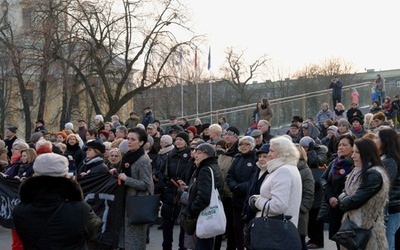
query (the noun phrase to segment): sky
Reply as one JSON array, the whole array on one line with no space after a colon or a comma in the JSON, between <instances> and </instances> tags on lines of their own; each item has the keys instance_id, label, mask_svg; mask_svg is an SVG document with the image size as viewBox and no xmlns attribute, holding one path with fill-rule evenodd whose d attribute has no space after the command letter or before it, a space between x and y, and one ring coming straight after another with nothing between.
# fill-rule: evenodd
<instances>
[{"instance_id":1,"label":"sky","mask_svg":"<svg viewBox=\"0 0 400 250\"><path fill-rule=\"evenodd\" d=\"M246 1L230 0L184 0L192 15L193 28L197 34L205 34L208 40L199 46L204 55L198 59L207 69L207 61L208 47L211 46L211 72L216 73L225 61L224 53L228 47L233 47L239 51L244 50L246 61L251 62L266 53L271 60L271 66L275 72L279 70L286 77L310 64L318 63L331 58L339 58L355 65L356 72L363 72L367 69L384 70L400 68L400 45L397 32L399 22L397 1L367 1L353 0L349 1L339 0L335 1L315 0L281 0L277 1L267 0L250 0Z\"/></svg>"}]
</instances>

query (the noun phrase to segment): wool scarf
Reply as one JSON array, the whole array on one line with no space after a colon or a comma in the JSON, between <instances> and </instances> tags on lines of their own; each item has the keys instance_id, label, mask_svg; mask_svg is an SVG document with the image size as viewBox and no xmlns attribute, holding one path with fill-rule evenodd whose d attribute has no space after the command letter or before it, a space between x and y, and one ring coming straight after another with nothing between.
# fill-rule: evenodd
<instances>
[{"instance_id":1,"label":"wool scarf","mask_svg":"<svg viewBox=\"0 0 400 250\"><path fill-rule=\"evenodd\" d=\"M346 157L340 156L336 158L335 158L332 163L332 176L333 180L337 180L345 178L351 171L353 169L354 165L354 164L353 160L349 157Z\"/></svg>"},{"instance_id":2,"label":"wool scarf","mask_svg":"<svg viewBox=\"0 0 400 250\"><path fill-rule=\"evenodd\" d=\"M121 173L125 173L127 176L131 177L131 170L130 168L132 164L136 162L139 158L145 154L143 147L141 147L135 151L129 151L122 157L121 166Z\"/></svg>"}]
</instances>

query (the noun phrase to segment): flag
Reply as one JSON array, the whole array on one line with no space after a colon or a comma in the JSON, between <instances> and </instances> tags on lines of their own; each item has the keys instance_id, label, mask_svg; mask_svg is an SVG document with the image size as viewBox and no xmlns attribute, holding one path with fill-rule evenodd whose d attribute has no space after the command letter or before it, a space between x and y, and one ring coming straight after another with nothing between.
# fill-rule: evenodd
<instances>
[{"instance_id":1,"label":"flag","mask_svg":"<svg viewBox=\"0 0 400 250\"><path fill-rule=\"evenodd\" d=\"M211 47L209 47L208 62L208 66L207 67L209 71L211 68Z\"/></svg>"},{"instance_id":2,"label":"flag","mask_svg":"<svg viewBox=\"0 0 400 250\"><path fill-rule=\"evenodd\" d=\"M194 66L196 70L197 68L197 49L196 47L195 53Z\"/></svg>"}]
</instances>

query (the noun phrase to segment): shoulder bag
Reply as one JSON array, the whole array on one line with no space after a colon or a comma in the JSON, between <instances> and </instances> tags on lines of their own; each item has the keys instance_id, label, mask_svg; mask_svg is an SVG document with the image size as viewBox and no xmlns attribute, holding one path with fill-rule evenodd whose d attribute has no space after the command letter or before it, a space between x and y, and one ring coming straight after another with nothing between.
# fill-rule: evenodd
<instances>
[{"instance_id":1,"label":"shoulder bag","mask_svg":"<svg viewBox=\"0 0 400 250\"><path fill-rule=\"evenodd\" d=\"M129 224L137 225L142 224L147 224L155 222L158 217L159 208L160 204L160 195L135 195L131 196L126 196L126 203L125 210L126 208L127 219Z\"/></svg>"},{"instance_id":2,"label":"shoulder bag","mask_svg":"<svg viewBox=\"0 0 400 250\"><path fill-rule=\"evenodd\" d=\"M371 236L372 232L372 227L368 229L359 228L355 223L351 221L348 214L346 218L343 222L339 230L336 234L332 236L332 240L345 247L349 250L354 250L365 249L368 242Z\"/></svg>"},{"instance_id":3,"label":"shoulder bag","mask_svg":"<svg viewBox=\"0 0 400 250\"><path fill-rule=\"evenodd\" d=\"M221 234L225 233L226 227L226 218L224 210L221 199L219 194L218 189L215 188L215 184L213 171L210 166L209 168L211 172L212 182L211 197L209 206L208 206L200 212L199 216L197 220L196 229L196 236L202 239L211 238Z\"/></svg>"},{"instance_id":4,"label":"shoulder bag","mask_svg":"<svg viewBox=\"0 0 400 250\"><path fill-rule=\"evenodd\" d=\"M283 214L276 216L268 216L269 206L269 200L264 205L262 212L262 216L255 218L247 224L244 230L245 236L245 243L247 249L256 250L278 250L297 249L301 249L302 247L300 236L296 227L290 220L292 216L286 216ZM265 211L267 205L267 211ZM267 215L264 217L263 215Z\"/></svg>"}]
</instances>

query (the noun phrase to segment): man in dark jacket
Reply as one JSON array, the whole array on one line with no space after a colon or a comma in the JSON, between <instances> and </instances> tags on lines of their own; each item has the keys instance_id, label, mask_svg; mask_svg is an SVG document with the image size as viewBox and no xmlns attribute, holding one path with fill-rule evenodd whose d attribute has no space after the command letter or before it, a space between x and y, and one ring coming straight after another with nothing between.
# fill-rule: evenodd
<instances>
[{"instance_id":1,"label":"man in dark jacket","mask_svg":"<svg viewBox=\"0 0 400 250\"><path fill-rule=\"evenodd\" d=\"M17 128L16 126L10 126L12 127L8 127L6 131L6 139L4 140L6 148L7 148L8 152L7 154L10 159L11 159L12 153L12 146L15 141L17 138L16 134Z\"/></svg>"},{"instance_id":2,"label":"man in dark jacket","mask_svg":"<svg viewBox=\"0 0 400 250\"><path fill-rule=\"evenodd\" d=\"M154 116L150 107L146 107L144 110L145 115L144 116L142 120L142 124L147 128L148 124L149 124L153 123L155 118L154 117Z\"/></svg>"},{"instance_id":3,"label":"man in dark jacket","mask_svg":"<svg viewBox=\"0 0 400 250\"><path fill-rule=\"evenodd\" d=\"M33 168L36 176L30 178L21 184L20 191L20 203L13 209L13 217L15 228L22 241L25 249L86 249L86 240L95 235L100 229L102 225L101 219L92 211L90 206L83 199L83 194L80 185L71 179L67 178L68 170L68 159L58 154L51 153L47 153L38 156L35 161Z\"/></svg>"},{"instance_id":4,"label":"man in dark jacket","mask_svg":"<svg viewBox=\"0 0 400 250\"><path fill-rule=\"evenodd\" d=\"M342 89L343 83L339 80L337 76L335 76L332 80L330 85L329 88L332 88L332 95L333 107L337 107L336 106L337 103L341 103L342 93Z\"/></svg>"}]
</instances>

